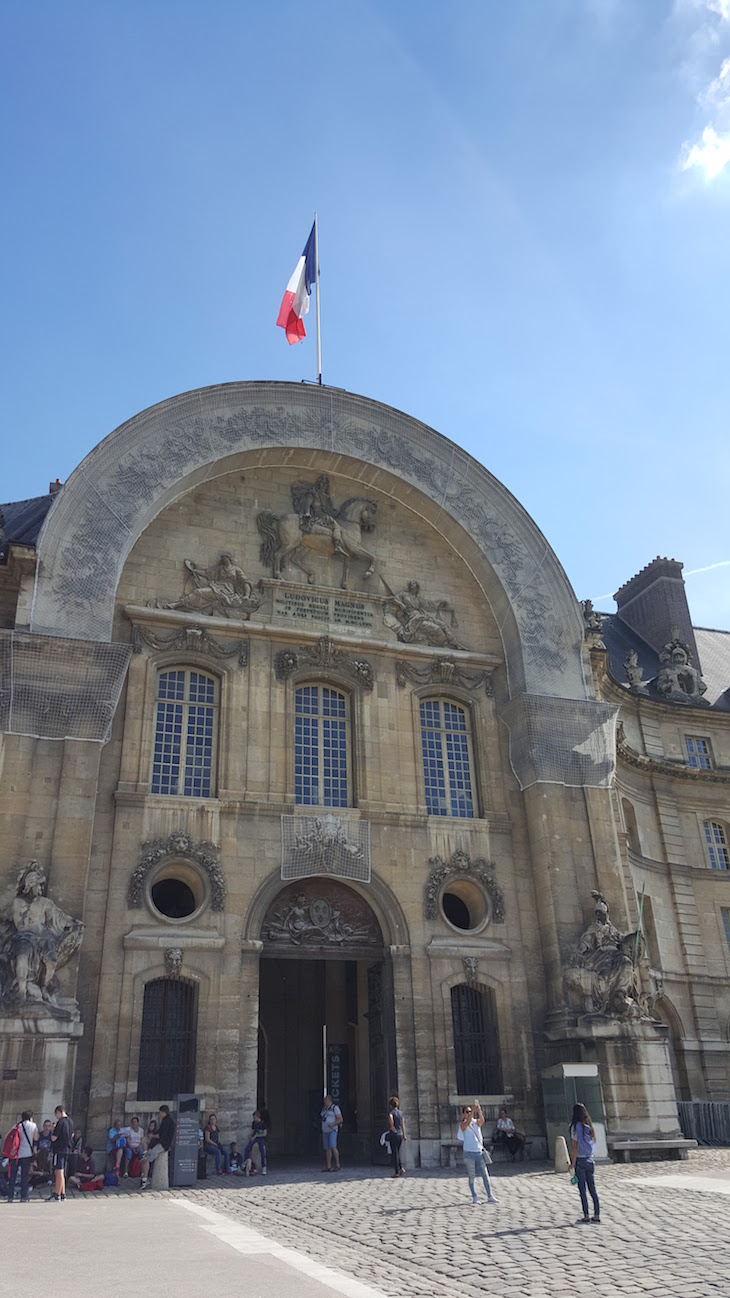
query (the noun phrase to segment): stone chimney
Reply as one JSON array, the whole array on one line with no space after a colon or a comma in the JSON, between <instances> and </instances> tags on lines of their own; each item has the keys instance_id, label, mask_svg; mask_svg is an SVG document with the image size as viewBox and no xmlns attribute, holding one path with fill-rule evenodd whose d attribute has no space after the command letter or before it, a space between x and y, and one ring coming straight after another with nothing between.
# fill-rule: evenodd
<instances>
[{"instance_id":1,"label":"stone chimney","mask_svg":"<svg viewBox=\"0 0 730 1298\"><path fill-rule=\"evenodd\" d=\"M657 557L621 587L614 595L618 610L618 617L630 627L658 652L676 636L689 647L695 669L701 670L682 574L683 564L673 559Z\"/></svg>"}]
</instances>

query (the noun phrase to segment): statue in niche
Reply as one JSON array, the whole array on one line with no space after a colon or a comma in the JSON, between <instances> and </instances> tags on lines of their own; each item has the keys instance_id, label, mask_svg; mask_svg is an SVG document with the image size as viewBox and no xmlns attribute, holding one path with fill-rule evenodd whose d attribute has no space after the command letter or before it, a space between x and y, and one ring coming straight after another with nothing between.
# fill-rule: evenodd
<instances>
[{"instance_id":1,"label":"statue in niche","mask_svg":"<svg viewBox=\"0 0 730 1298\"><path fill-rule=\"evenodd\" d=\"M179 599L168 602L155 601L155 607L229 617L238 616L247 619L262 603L262 594L254 592L254 586L241 568L237 566L231 553L223 552L217 562L208 568L201 568L188 558L184 562L189 575L184 593Z\"/></svg>"},{"instance_id":2,"label":"statue in niche","mask_svg":"<svg viewBox=\"0 0 730 1298\"><path fill-rule=\"evenodd\" d=\"M564 972L564 986L569 1002L586 1014L594 1014L628 1020L644 1017L638 974L634 961L640 947L636 932L624 935L610 922L608 905L601 892L591 891L595 904L595 919L582 936L568 966Z\"/></svg>"},{"instance_id":3,"label":"statue in niche","mask_svg":"<svg viewBox=\"0 0 730 1298\"><path fill-rule=\"evenodd\" d=\"M307 552L329 556L340 555L343 561L341 587L346 590L351 559L366 559L368 564L363 579L370 578L374 570L375 556L363 545L363 536L374 530L377 502L352 496L337 509L331 500L329 478L323 474L313 482L295 482L290 488L294 512L277 516L267 509L257 515L257 526L262 539L260 554L262 563L271 566L274 580L281 579L283 567L289 562L306 574L308 583L314 584L316 574L304 561Z\"/></svg>"},{"instance_id":4,"label":"statue in niche","mask_svg":"<svg viewBox=\"0 0 730 1298\"><path fill-rule=\"evenodd\" d=\"M671 642L665 645L660 655L660 667L655 680L657 692L667 701L705 706L709 706L702 697L708 688L699 673L691 664L691 653L689 647L675 636Z\"/></svg>"},{"instance_id":5,"label":"statue in niche","mask_svg":"<svg viewBox=\"0 0 730 1298\"><path fill-rule=\"evenodd\" d=\"M0 1000L45 1003L58 1008L56 972L67 964L80 947L84 930L83 923L67 915L45 893L47 885L45 873L37 861L33 860L19 872L14 898L0 912Z\"/></svg>"},{"instance_id":6,"label":"statue in niche","mask_svg":"<svg viewBox=\"0 0 730 1298\"><path fill-rule=\"evenodd\" d=\"M420 596L420 584L414 580L409 581L405 591L395 593L381 577L388 594L383 606L383 622L396 633L398 640L404 643L423 643L435 646L448 646L454 649L464 649L442 617L443 612L450 613L451 628L457 625L455 614L446 601L426 601Z\"/></svg>"}]
</instances>

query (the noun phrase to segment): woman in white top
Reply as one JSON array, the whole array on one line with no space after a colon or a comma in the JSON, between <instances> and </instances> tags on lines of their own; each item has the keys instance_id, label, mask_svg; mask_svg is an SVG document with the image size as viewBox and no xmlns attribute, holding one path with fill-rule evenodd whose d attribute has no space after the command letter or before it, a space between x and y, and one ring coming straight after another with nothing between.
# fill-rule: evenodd
<instances>
[{"instance_id":1,"label":"woman in white top","mask_svg":"<svg viewBox=\"0 0 730 1298\"><path fill-rule=\"evenodd\" d=\"M474 1206L479 1202L475 1188L475 1175L480 1174L486 1191L488 1203L496 1203L486 1165L482 1131L484 1117L479 1102L475 1100L473 1109L467 1105L463 1106L459 1139L463 1141L464 1159Z\"/></svg>"}]
</instances>

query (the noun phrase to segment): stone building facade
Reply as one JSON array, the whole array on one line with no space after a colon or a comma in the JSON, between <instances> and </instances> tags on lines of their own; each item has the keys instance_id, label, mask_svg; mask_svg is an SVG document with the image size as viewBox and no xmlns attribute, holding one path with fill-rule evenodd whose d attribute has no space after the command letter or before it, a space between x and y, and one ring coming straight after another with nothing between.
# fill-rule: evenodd
<instances>
[{"instance_id":1,"label":"stone building facade","mask_svg":"<svg viewBox=\"0 0 730 1298\"><path fill-rule=\"evenodd\" d=\"M720 690L709 706L697 668L698 642L660 662L666 644L691 640L673 605L667 633L652 603L652 641L631 597L631 619L582 611L556 557L524 509L478 462L426 426L378 403L322 387L250 382L192 392L147 410L109 436L50 497L4 507L0 609L0 1128L28 1104L45 1116L62 1094L95 1143L113 1118L149 1112L187 1090L201 1095L223 1131L242 1135L255 1105L266 1100L281 1153L310 1155L325 1078L345 1112L344 1146L354 1159L375 1158L388 1094L398 1090L422 1164L442 1160L462 1097L509 1103L539 1148L545 1133L540 1072L556 1062L598 1062L610 1140L678 1137L676 1096L728 1098L730 991L730 715ZM645 938L635 939L642 886Z\"/></svg>"}]
</instances>

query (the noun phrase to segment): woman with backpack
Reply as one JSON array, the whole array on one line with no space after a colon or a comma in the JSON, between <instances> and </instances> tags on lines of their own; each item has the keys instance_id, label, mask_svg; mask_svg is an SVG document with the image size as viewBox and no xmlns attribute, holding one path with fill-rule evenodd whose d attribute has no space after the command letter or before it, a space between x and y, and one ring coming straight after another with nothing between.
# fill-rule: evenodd
<instances>
[{"instance_id":1,"label":"woman with backpack","mask_svg":"<svg viewBox=\"0 0 730 1298\"><path fill-rule=\"evenodd\" d=\"M38 1139L38 1127L32 1120L33 1116L32 1110L22 1112L21 1121L8 1133L3 1150L3 1157L8 1157L8 1201L13 1202L18 1166L21 1173L20 1202L28 1202L30 1172L34 1154Z\"/></svg>"},{"instance_id":2,"label":"woman with backpack","mask_svg":"<svg viewBox=\"0 0 730 1298\"><path fill-rule=\"evenodd\" d=\"M595 1186L595 1153L596 1143L594 1127L585 1105L576 1102L573 1109L570 1133L572 1140L572 1153L569 1171L575 1172L584 1216L578 1220L579 1224L593 1223L600 1224L600 1208L598 1195ZM589 1217L588 1197L587 1190L593 1202L594 1216Z\"/></svg>"}]
</instances>

